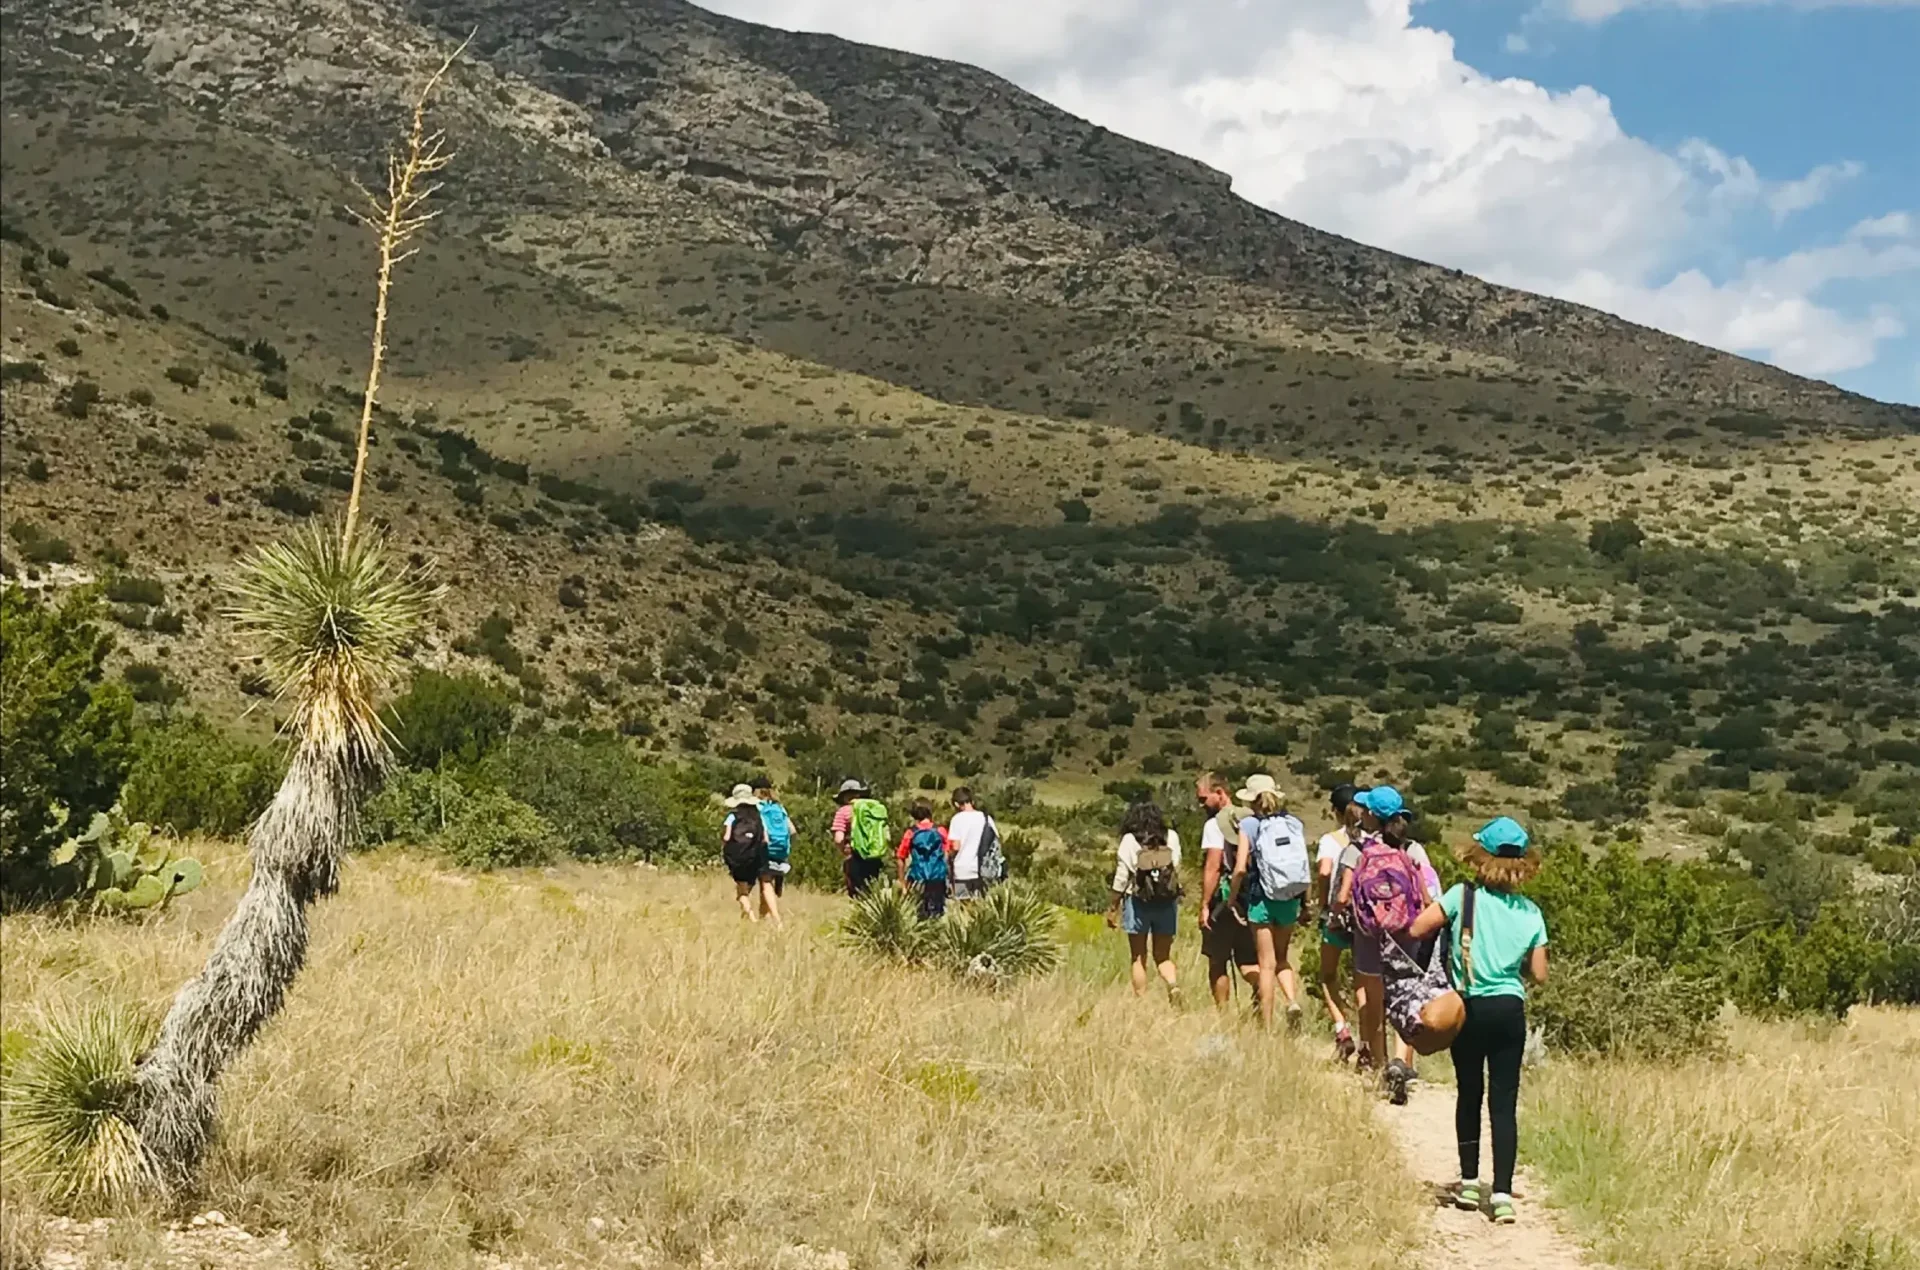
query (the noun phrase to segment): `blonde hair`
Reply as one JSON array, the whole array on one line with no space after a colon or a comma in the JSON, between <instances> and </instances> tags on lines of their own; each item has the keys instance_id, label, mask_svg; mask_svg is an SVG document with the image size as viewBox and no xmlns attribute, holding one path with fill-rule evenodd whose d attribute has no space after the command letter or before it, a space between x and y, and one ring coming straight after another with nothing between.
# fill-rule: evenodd
<instances>
[{"instance_id":1,"label":"blonde hair","mask_svg":"<svg viewBox=\"0 0 1920 1270\"><path fill-rule=\"evenodd\" d=\"M1207 770L1198 775L1198 784L1210 791L1230 791L1230 783L1215 771Z\"/></svg>"},{"instance_id":2,"label":"blonde hair","mask_svg":"<svg viewBox=\"0 0 1920 1270\"><path fill-rule=\"evenodd\" d=\"M1516 892L1531 882L1539 872L1542 862L1538 846L1530 846L1524 855L1518 857L1498 855L1488 851L1476 841L1467 846L1462 856L1462 862L1470 871L1479 885L1501 892Z\"/></svg>"},{"instance_id":3,"label":"blonde hair","mask_svg":"<svg viewBox=\"0 0 1920 1270\"><path fill-rule=\"evenodd\" d=\"M1256 816L1267 817L1279 814L1285 809L1286 803L1284 796L1275 791L1262 791L1254 797L1251 809Z\"/></svg>"}]
</instances>

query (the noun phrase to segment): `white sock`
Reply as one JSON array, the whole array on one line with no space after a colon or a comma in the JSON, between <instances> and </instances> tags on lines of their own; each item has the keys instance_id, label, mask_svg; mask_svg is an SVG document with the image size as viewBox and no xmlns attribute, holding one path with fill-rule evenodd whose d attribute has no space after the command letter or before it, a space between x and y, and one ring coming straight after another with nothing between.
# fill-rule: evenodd
<instances>
[{"instance_id":1,"label":"white sock","mask_svg":"<svg viewBox=\"0 0 1920 1270\"><path fill-rule=\"evenodd\" d=\"M1512 1203L1512 1196L1508 1194L1495 1192L1492 1196L1492 1202L1497 1203L1503 1202Z\"/></svg>"}]
</instances>

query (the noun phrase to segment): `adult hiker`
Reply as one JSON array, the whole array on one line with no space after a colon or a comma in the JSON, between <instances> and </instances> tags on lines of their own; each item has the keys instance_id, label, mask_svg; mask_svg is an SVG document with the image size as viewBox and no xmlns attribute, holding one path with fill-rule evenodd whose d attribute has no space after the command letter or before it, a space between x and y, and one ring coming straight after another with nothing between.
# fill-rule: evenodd
<instances>
[{"instance_id":1,"label":"adult hiker","mask_svg":"<svg viewBox=\"0 0 1920 1270\"><path fill-rule=\"evenodd\" d=\"M1235 796L1251 808L1237 828L1238 849L1233 864L1229 897L1234 916L1251 927L1255 940L1258 1008L1262 1024L1272 1025L1278 995L1286 996L1288 1029L1297 1031L1302 1017L1298 979L1288 960L1292 930L1298 923L1311 878L1304 826L1286 811L1284 799L1271 776L1256 773Z\"/></svg>"},{"instance_id":2,"label":"adult hiker","mask_svg":"<svg viewBox=\"0 0 1920 1270\"><path fill-rule=\"evenodd\" d=\"M841 784L836 796L837 807L831 826L831 837L841 852L848 894L851 898L863 895L883 871L888 847L888 812L885 804L874 798L865 783L850 777Z\"/></svg>"},{"instance_id":3,"label":"adult hiker","mask_svg":"<svg viewBox=\"0 0 1920 1270\"><path fill-rule=\"evenodd\" d=\"M761 776L752 783L752 791L757 804L766 839L767 858L759 879L759 906L761 914L778 925L782 921L778 900L784 895L784 881L789 871L793 831L790 814L779 801L771 777Z\"/></svg>"},{"instance_id":4,"label":"adult hiker","mask_svg":"<svg viewBox=\"0 0 1920 1270\"><path fill-rule=\"evenodd\" d=\"M1541 984L1548 978L1547 929L1538 906L1520 892L1539 873L1540 857L1525 828L1509 817L1498 817L1476 833L1462 860L1474 880L1454 886L1419 915L1410 931L1416 939L1430 938L1444 926L1451 927L1451 968L1454 984L1466 1002L1466 1022L1451 1051L1457 1082L1456 1129L1462 1178L1455 1202L1463 1209L1479 1209L1483 1194L1479 1180L1481 1105L1484 1096L1491 1127L1493 1174L1489 1208L1494 1221L1508 1225L1515 1220L1512 1186L1517 1150L1517 1108L1521 1067L1527 1036L1524 975Z\"/></svg>"},{"instance_id":5,"label":"adult hiker","mask_svg":"<svg viewBox=\"0 0 1920 1270\"><path fill-rule=\"evenodd\" d=\"M953 849L947 830L934 823L932 805L922 798L911 806L912 823L903 834L897 849L898 882L902 889L916 888L920 896L920 916L924 921L944 916L951 874L950 861Z\"/></svg>"},{"instance_id":6,"label":"adult hiker","mask_svg":"<svg viewBox=\"0 0 1920 1270\"><path fill-rule=\"evenodd\" d=\"M722 824L723 859L735 887L736 900L744 920L759 921L761 880L768 862L767 838L758 803L750 785L737 783L726 798L729 811Z\"/></svg>"},{"instance_id":7,"label":"adult hiker","mask_svg":"<svg viewBox=\"0 0 1920 1270\"><path fill-rule=\"evenodd\" d=\"M954 846L950 897L953 901L963 903L982 896L988 887L1004 878L1005 862L996 822L976 804L974 794L967 786L960 786L953 791L951 799L954 810L946 830Z\"/></svg>"},{"instance_id":8,"label":"adult hiker","mask_svg":"<svg viewBox=\"0 0 1920 1270\"><path fill-rule=\"evenodd\" d=\"M1182 884L1180 878L1181 846L1178 834L1166 824L1162 810L1150 800L1132 804L1123 819L1111 889L1113 897L1107 916L1108 926L1123 928L1129 940L1131 983L1136 996L1145 994L1149 978L1149 958L1170 999L1178 1002L1177 968L1172 956Z\"/></svg>"},{"instance_id":9,"label":"adult hiker","mask_svg":"<svg viewBox=\"0 0 1920 1270\"><path fill-rule=\"evenodd\" d=\"M1364 1051L1371 1055L1387 1055L1382 941L1391 937L1409 941L1408 929L1430 899L1416 859L1408 853L1413 813L1397 790L1383 784L1355 794L1354 802L1360 809L1360 857L1343 879L1338 904L1351 909L1354 926L1353 955L1357 990L1360 994L1361 1040ZM1386 1066L1383 1082L1392 1102L1401 1106L1407 1101L1408 1087L1415 1077L1411 1047L1402 1043Z\"/></svg>"},{"instance_id":10,"label":"adult hiker","mask_svg":"<svg viewBox=\"0 0 1920 1270\"><path fill-rule=\"evenodd\" d=\"M1202 831L1203 870L1198 920L1202 932L1201 945L1208 964L1211 995L1217 1006L1226 1007L1233 997L1232 968L1236 966L1257 995L1259 978L1257 949L1251 926L1234 916L1229 905L1230 879L1238 852L1239 826L1248 809L1234 805L1230 781L1210 771L1201 773L1196 782L1196 796L1207 814Z\"/></svg>"},{"instance_id":11,"label":"adult hiker","mask_svg":"<svg viewBox=\"0 0 1920 1270\"><path fill-rule=\"evenodd\" d=\"M1319 952L1319 980L1323 1000L1333 1027L1336 1058L1341 1063L1356 1056L1357 1048L1342 999L1341 976L1343 955L1353 947L1352 910L1337 903L1345 873L1359 862L1360 810L1354 800L1361 789L1345 782L1331 789L1330 805L1337 827L1319 838L1316 849L1316 871L1321 884L1322 910Z\"/></svg>"}]
</instances>

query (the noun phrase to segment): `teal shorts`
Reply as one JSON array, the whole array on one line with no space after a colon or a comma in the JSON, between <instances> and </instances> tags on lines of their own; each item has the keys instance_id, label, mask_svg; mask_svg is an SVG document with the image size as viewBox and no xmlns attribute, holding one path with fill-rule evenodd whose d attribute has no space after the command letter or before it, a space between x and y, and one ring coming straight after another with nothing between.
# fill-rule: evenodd
<instances>
[{"instance_id":1,"label":"teal shorts","mask_svg":"<svg viewBox=\"0 0 1920 1270\"><path fill-rule=\"evenodd\" d=\"M1248 918L1252 925L1292 926L1298 923L1302 907L1302 899L1294 898L1286 900L1258 900L1251 903L1248 909Z\"/></svg>"},{"instance_id":2,"label":"teal shorts","mask_svg":"<svg viewBox=\"0 0 1920 1270\"><path fill-rule=\"evenodd\" d=\"M1343 950L1350 950L1353 945L1352 936L1327 929L1323 926L1321 930L1321 941L1323 945Z\"/></svg>"}]
</instances>

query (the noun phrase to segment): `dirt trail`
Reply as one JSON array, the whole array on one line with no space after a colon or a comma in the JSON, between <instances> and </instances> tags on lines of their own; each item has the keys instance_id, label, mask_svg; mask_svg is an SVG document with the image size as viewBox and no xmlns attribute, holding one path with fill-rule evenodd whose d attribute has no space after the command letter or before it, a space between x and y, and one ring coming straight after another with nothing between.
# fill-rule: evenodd
<instances>
[{"instance_id":1,"label":"dirt trail","mask_svg":"<svg viewBox=\"0 0 1920 1270\"><path fill-rule=\"evenodd\" d=\"M1601 1264L1588 1258L1564 1231L1544 1201L1544 1188L1522 1168L1515 1179L1518 1223L1505 1227L1494 1225L1485 1213L1463 1212L1452 1206L1452 1189L1459 1173L1453 1121L1454 1091L1451 1086L1435 1086L1416 1083L1407 1107L1381 1107L1417 1181L1432 1197L1433 1205L1426 1247L1416 1260L1423 1270L1607 1270ZM1482 1180L1491 1178L1491 1161L1485 1155L1491 1140L1483 1120Z\"/></svg>"}]
</instances>

